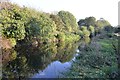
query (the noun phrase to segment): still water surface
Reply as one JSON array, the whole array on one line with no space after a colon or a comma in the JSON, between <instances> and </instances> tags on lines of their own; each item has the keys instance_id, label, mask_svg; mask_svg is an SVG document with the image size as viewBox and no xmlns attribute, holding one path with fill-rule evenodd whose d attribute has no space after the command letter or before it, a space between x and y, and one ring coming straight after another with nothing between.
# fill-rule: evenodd
<instances>
[{"instance_id":1,"label":"still water surface","mask_svg":"<svg viewBox=\"0 0 120 80\"><path fill-rule=\"evenodd\" d=\"M70 61L63 63L62 63L59 61L54 61L47 66L43 71L38 71L40 72L36 74L31 78L56 78L62 76L62 72L68 71L66 70L71 67L72 61L73 60L75 60L75 58L77 55L77 53L76 53ZM78 53L79 50L77 50Z\"/></svg>"},{"instance_id":2,"label":"still water surface","mask_svg":"<svg viewBox=\"0 0 120 80\"><path fill-rule=\"evenodd\" d=\"M20 77L33 78L56 78L62 76L62 73L68 70L68 69L71 65L72 64L72 60L75 60L75 56L77 56L78 51L79 53L78 47L80 42L74 42L72 43L62 43L56 44L50 43L52 44L42 44L38 47L27 46L25 45L17 47L8 51L3 51L4 55L6 53L12 54L12 55L4 59L3 60L3 69L2 71L3 77L12 78L16 77L16 78Z\"/></svg>"}]
</instances>

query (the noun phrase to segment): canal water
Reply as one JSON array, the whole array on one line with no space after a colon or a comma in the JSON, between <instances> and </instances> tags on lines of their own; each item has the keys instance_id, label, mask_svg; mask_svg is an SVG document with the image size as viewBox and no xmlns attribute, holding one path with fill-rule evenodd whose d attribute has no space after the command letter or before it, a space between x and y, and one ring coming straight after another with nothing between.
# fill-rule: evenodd
<instances>
[{"instance_id":1,"label":"canal water","mask_svg":"<svg viewBox=\"0 0 120 80\"><path fill-rule=\"evenodd\" d=\"M75 60L75 56L77 56L77 52L70 61L63 63L62 63L59 61L54 61L47 66L43 71L38 71L40 72L36 74L31 78L57 78L63 75L61 74L69 69L68 68L72 67L71 66L72 61ZM78 50L77 49L77 51L78 51Z\"/></svg>"},{"instance_id":2,"label":"canal water","mask_svg":"<svg viewBox=\"0 0 120 80\"><path fill-rule=\"evenodd\" d=\"M3 50L3 53L5 57L3 57L2 77L5 78L18 78L22 77L27 78L57 78L63 75L61 74L68 70L71 66L72 62L78 54L76 53L79 53L78 46L80 46L80 42L73 42L71 43L65 43L53 44L55 43L47 44L42 44L38 47L27 46L25 45L17 47L13 49L7 50Z\"/></svg>"}]
</instances>

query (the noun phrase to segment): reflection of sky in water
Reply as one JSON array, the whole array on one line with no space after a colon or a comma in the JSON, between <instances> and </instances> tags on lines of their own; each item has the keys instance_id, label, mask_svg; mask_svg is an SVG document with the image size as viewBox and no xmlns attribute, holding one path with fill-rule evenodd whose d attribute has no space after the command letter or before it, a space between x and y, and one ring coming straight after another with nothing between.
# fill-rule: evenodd
<instances>
[{"instance_id":1,"label":"reflection of sky in water","mask_svg":"<svg viewBox=\"0 0 120 80\"><path fill-rule=\"evenodd\" d=\"M73 60L74 61L76 56L79 54L77 54L79 51L77 48L76 53L71 60L71 61L68 62L62 63L60 61L56 61L52 62L49 66L48 64L48 68L47 66L43 71L38 71L40 72L36 74L31 78L56 78L62 75L61 73L64 72L71 66L71 62Z\"/></svg>"},{"instance_id":2,"label":"reflection of sky in water","mask_svg":"<svg viewBox=\"0 0 120 80\"><path fill-rule=\"evenodd\" d=\"M60 77L64 74L63 73L67 71L71 66L72 61L76 60L75 59L75 55L76 57L78 52L79 52L78 48L79 44L79 42L74 43L74 42L72 43L64 43L60 44L62 43L56 44L45 44L47 45L42 44L37 48L31 47L28 45L21 45L20 47L16 48L17 52L17 57L15 60L11 60L9 63L10 64L5 64L5 66L3 70L4 77L11 77L11 76L15 77L19 77L23 76L21 77L38 78L55 78ZM16 50L12 49L11 52L12 52ZM56 47L57 44L57 49Z\"/></svg>"},{"instance_id":3,"label":"reflection of sky in water","mask_svg":"<svg viewBox=\"0 0 120 80\"><path fill-rule=\"evenodd\" d=\"M71 62L68 62L62 63L58 61L55 61L53 62L46 68L42 71L39 71L39 73L34 75L33 78L55 78L59 76L61 74L58 74L68 69L65 68L69 68L71 66Z\"/></svg>"}]
</instances>

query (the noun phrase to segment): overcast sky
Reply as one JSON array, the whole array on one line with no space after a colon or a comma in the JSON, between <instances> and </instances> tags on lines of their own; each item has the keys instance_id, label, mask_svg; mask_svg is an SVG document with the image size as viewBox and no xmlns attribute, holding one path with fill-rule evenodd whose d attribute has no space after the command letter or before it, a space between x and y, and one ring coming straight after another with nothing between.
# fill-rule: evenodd
<instances>
[{"instance_id":1,"label":"overcast sky","mask_svg":"<svg viewBox=\"0 0 120 80\"><path fill-rule=\"evenodd\" d=\"M64 10L71 12L76 18L77 20L82 19L84 19L86 17L93 16L97 18L97 19L102 18L106 19L107 20L111 23L111 25L115 26L118 25L118 1L120 0L11 0L9 1L14 2L22 6L23 5L28 6L26 7L36 8L38 10L46 12L50 12Z\"/></svg>"}]
</instances>

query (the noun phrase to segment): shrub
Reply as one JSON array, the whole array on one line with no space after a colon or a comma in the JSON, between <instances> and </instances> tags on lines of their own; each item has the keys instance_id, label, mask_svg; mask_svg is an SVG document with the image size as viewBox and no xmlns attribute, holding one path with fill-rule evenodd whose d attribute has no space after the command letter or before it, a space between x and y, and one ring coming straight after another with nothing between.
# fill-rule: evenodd
<instances>
[{"instance_id":1,"label":"shrub","mask_svg":"<svg viewBox=\"0 0 120 80\"><path fill-rule=\"evenodd\" d=\"M14 39L19 40L24 39L25 35L24 21L23 23L22 19L23 21L22 13L20 12L22 12L21 8L20 8L17 6L13 5L13 7L9 9L6 8L1 10L0 15L0 23L1 21L0 25L2 25L0 27L2 27L2 35L8 38L16 38Z\"/></svg>"}]
</instances>

